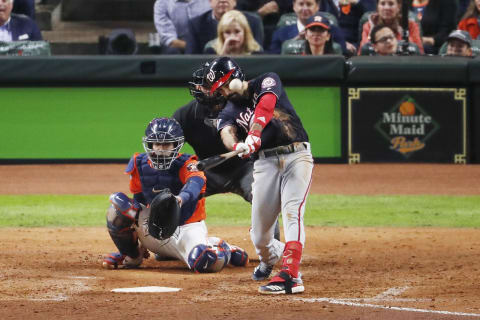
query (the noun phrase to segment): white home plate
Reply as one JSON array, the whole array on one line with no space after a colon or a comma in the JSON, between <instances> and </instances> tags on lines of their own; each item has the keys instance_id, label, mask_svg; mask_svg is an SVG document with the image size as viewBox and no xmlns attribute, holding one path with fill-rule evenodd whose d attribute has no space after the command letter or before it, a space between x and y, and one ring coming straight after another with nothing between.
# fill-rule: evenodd
<instances>
[{"instance_id":1,"label":"white home plate","mask_svg":"<svg viewBox=\"0 0 480 320\"><path fill-rule=\"evenodd\" d=\"M146 293L167 292L177 292L181 290L180 288L165 287L153 286L148 286L146 287L123 288L117 288L110 291L114 292L129 293L131 292L138 293Z\"/></svg>"}]
</instances>

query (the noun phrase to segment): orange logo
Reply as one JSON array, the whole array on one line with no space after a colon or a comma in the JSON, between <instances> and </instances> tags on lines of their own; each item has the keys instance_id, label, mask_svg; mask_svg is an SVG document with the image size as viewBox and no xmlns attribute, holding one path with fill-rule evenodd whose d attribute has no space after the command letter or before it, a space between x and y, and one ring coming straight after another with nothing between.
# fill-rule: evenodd
<instances>
[{"instance_id":1,"label":"orange logo","mask_svg":"<svg viewBox=\"0 0 480 320\"><path fill-rule=\"evenodd\" d=\"M415 137L412 141L408 141L404 136L398 136L393 138L392 138L391 142L392 144L391 149L395 150L403 154L404 154L422 149L426 146L425 145L424 143L420 141L418 137Z\"/></svg>"},{"instance_id":2,"label":"orange logo","mask_svg":"<svg viewBox=\"0 0 480 320\"><path fill-rule=\"evenodd\" d=\"M416 110L414 103L410 101L406 101L402 103L401 104L399 107L399 111L402 115L407 116L414 115L415 113L415 108Z\"/></svg>"}]
</instances>

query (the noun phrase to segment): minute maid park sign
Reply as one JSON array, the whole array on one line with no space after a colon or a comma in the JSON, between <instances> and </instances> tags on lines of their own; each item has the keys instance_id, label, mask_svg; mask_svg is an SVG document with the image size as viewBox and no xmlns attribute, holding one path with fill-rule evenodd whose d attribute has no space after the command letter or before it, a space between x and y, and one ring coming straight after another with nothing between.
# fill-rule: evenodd
<instances>
[{"instance_id":1,"label":"minute maid park sign","mask_svg":"<svg viewBox=\"0 0 480 320\"><path fill-rule=\"evenodd\" d=\"M400 153L407 158L416 151L423 149L426 145L427 141L439 128L438 123L418 105L412 97L406 95L397 102L392 109L387 112L382 113L382 118L375 124L375 128L391 143L390 149Z\"/></svg>"}]
</instances>

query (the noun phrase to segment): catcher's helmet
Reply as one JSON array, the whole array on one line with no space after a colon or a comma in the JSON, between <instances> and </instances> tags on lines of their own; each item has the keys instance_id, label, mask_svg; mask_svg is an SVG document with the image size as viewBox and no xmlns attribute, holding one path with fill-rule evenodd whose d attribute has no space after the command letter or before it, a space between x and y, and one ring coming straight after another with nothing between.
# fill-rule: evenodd
<instances>
[{"instance_id":1,"label":"catcher's helmet","mask_svg":"<svg viewBox=\"0 0 480 320\"><path fill-rule=\"evenodd\" d=\"M199 87L208 87L204 80L204 71L207 70L210 64L208 61L202 68L195 70L192 77L192 81L189 82L189 89L190 93L200 104L205 105L209 107L214 107L225 104L225 98L218 93L212 94L208 94L202 91Z\"/></svg>"},{"instance_id":2,"label":"catcher's helmet","mask_svg":"<svg viewBox=\"0 0 480 320\"><path fill-rule=\"evenodd\" d=\"M174 118L154 118L148 125L145 131L145 135L143 138L143 145L149 159L153 167L160 170L168 170L178 154L184 143L184 136L183 131L179 123ZM154 143L167 144L171 143L172 147L168 149L158 150L154 150Z\"/></svg>"},{"instance_id":3,"label":"catcher's helmet","mask_svg":"<svg viewBox=\"0 0 480 320\"><path fill-rule=\"evenodd\" d=\"M210 63L204 69L204 82L205 86L209 89L212 94L219 88L229 81L236 78L244 81L244 74L241 69L239 65L232 59L228 57L219 57L214 60Z\"/></svg>"}]
</instances>

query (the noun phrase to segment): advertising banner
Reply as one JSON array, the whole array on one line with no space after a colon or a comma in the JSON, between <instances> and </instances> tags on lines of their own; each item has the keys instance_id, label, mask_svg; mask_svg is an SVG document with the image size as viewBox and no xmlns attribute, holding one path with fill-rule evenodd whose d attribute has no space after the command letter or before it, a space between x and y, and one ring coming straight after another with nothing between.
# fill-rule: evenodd
<instances>
[{"instance_id":1,"label":"advertising banner","mask_svg":"<svg viewBox=\"0 0 480 320\"><path fill-rule=\"evenodd\" d=\"M467 90L463 88L352 88L348 89L348 153L349 163L372 162L425 162L448 163L467 163Z\"/></svg>"}]
</instances>

